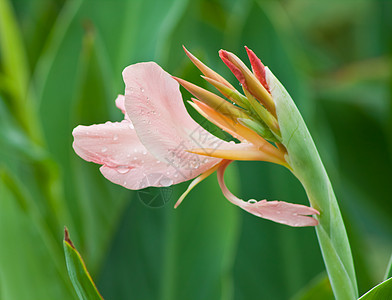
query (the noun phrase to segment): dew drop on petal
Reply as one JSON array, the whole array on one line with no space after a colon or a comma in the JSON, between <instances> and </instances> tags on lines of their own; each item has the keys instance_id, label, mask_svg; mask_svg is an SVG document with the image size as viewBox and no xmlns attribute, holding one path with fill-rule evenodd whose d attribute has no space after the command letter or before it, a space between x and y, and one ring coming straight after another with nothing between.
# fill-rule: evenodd
<instances>
[{"instance_id":1,"label":"dew drop on petal","mask_svg":"<svg viewBox=\"0 0 392 300\"><path fill-rule=\"evenodd\" d=\"M251 199L246 202L253 204L257 203L257 200L253 199Z\"/></svg>"},{"instance_id":2,"label":"dew drop on petal","mask_svg":"<svg viewBox=\"0 0 392 300\"><path fill-rule=\"evenodd\" d=\"M159 182L161 185L166 187L172 185L173 183L173 181L169 178L162 178Z\"/></svg>"},{"instance_id":3,"label":"dew drop on petal","mask_svg":"<svg viewBox=\"0 0 392 300\"><path fill-rule=\"evenodd\" d=\"M114 135L113 138L114 141L118 140L118 135Z\"/></svg>"},{"instance_id":4,"label":"dew drop on petal","mask_svg":"<svg viewBox=\"0 0 392 300\"><path fill-rule=\"evenodd\" d=\"M131 123L129 123L129 127L130 129L134 129L134 125Z\"/></svg>"},{"instance_id":5,"label":"dew drop on petal","mask_svg":"<svg viewBox=\"0 0 392 300\"><path fill-rule=\"evenodd\" d=\"M157 160L156 162L157 164L161 163L161 161Z\"/></svg>"},{"instance_id":6,"label":"dew drop on petal","mask_svg":"<svg viewBox=\"0 0 392 300\"><path fill-rule=\"evenodd\" d=\"M145 150L144 149L142 153L144 154L142 155L147 155L147 151Z\"/></svg>"},{"instance_id":7,"label":"dew drop on petal","mask_svg":"<svg viewBox=\"0 0 392 300\"><path fill-rule=\"evenodd\" d=\"M104 146L101 150L102 153L105 153L108 149L105 147Z\"/></svg>"},{"instance_id":8,"label":"dew drop on petal","mask_svg":"<svg viewBox=\"0 0 392 300\"><path fill-rule=\"evenodd\" d=\"M125 174L129 172L130 170L130 168L126 166L118 166L116 169L118 173L123 174Z\"/></svg>"}]
</instances>

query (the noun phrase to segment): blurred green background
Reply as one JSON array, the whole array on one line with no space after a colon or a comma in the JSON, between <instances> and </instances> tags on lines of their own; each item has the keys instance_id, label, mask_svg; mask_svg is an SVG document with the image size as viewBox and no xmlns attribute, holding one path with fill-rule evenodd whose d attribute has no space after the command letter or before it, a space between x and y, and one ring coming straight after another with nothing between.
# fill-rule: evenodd
<instances>
[{"instance_id":1,"label":"blurred green background","mask_svg":"<svg viewBox=\"0 0 392 300\"><path fill-rule=\"evenodd\" d=\"M176 211L172 206L187 184L173 186L169 203L162 208L150 208L140 201L138 192L126 190L105 180L98 170L98 166L81 160L72 149L72 129L79 124L86 125L121 119L121 113L113 106L116 95L124 91L121 72L127 65L142 61L157 61L167 72L208 87L182 51L182 44L214 69L234 83L234 78L218 57L217 51L222 48L236 53L246 62L245 44L251 48L285 85L303 114L334 185L351 241L361 294L382 280L392 249L392 79L392 1L350 0L313 1L309 0L213 0L68 0L0 0L0 298L7 300L40 299L77 299L67 274L62 246L63 226L67 227L104 299L172 300L187 299L191 300L306 299L301 293L306 287L319 284L318 299L331 299L314 228L291 228L254 217L228 203L220 192L215 175L196 188ZM243 198L274 199L306 204L306 196L299 182L284 168L260 162L242 162L231 165L227 177L230 188Z\"/></svg>"}]
</instances>

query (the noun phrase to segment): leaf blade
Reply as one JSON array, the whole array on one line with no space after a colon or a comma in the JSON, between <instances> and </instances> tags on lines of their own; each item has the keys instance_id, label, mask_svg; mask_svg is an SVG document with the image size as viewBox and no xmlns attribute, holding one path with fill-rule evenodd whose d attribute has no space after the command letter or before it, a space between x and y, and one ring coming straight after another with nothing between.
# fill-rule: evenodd
<instances>
[{"instance_id":1,"label":"leaf blade","mask_svg":"<svg viewBox=\"0 0 392 300\"><path fill-rule=\"evenodd\" d=\"M80 254L76 249L69 237L68 231L65 227L65 234L63 243L66 262L68 273L76 292L78 296L81 300L103 300L94 283Z\"/></svg>"},{"instance_id":2,"label":"leaf blade","mask_svg":"<svg viewBox=\"0 0 392 300\"><path fill-rule=\"evenodd\" d=\"M392 297L392 278L388 278L390 279L384 281L378 285L373 288L358 299L359 300L373 300L382 299L391 299Z\"/></svg>"}]
</instances>

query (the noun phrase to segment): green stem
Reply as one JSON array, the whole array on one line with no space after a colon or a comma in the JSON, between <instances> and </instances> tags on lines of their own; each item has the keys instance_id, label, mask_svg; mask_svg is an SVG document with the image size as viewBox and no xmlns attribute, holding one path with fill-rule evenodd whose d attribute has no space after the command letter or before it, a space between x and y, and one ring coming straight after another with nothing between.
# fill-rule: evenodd
<instances>
[{"instance_id":1,"label":"green stem","mask_svg":"<svg viewBox=\"0 0 392 300\"><path fill-rule=\"evenodd\" d=\"M335 297L339 300L349 300L358 298L358 292L353 260L347 234L334 192L330 181L311 136L298 110L290 96L281 84L270 71L266 68L267 81L277 108L277 114L282 136L282 144L286 147L287 151L286 159L296 177L300 180L305 189L312 206L320 212L319 223L316 227L316 231L324 261Z\"/></svg>"}]
</instances>

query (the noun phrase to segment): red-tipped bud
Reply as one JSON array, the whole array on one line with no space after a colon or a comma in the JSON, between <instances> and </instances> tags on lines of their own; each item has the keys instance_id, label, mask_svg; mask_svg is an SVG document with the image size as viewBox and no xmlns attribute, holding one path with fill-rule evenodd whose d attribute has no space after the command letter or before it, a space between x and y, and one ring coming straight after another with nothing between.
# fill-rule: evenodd
<instances>
[{"instance_id":1,"label":"red-tipped bud","mask_svg":"<svg viewBox=\"0 0 392 300\"><path fill-rule=\"evenodd\" d=\"M276 114L275 109L275 105L271 96L271 95L262 84L256 77L238 57L232 53L228 52L224 50L220 50L219 54L224 63L227 65L246 90L247 90L259 101L274 115Z\"/></svg>"},{"instance_id":2,"label":"red-tipped bud","mask_svg":"<svg viewBox=\"0 0 392 300\"><path fill-rule=\"evenodd\" d=\"M222 60L235 76L240 83L246 88L247 88L247 83L244 75L240 68L236 64L232 62L233 58L234 57L230 57L230 53L224 50L220 50L219 53L219 55Z\"/></svg>"},{"instance_id":3,"label":"red-tipped bud","mask_svg":"<svg viewBox=\"0 0 392 300\"><path fill-rule=\"evenodd\" d=\"M265 74L265 68L263 64L260 59L256 56L254 52L246 46L245 46L252 68L252 70L256 77L269 93L270 91L268 85L266 81Z\"/></svg>"}]
</instances>

